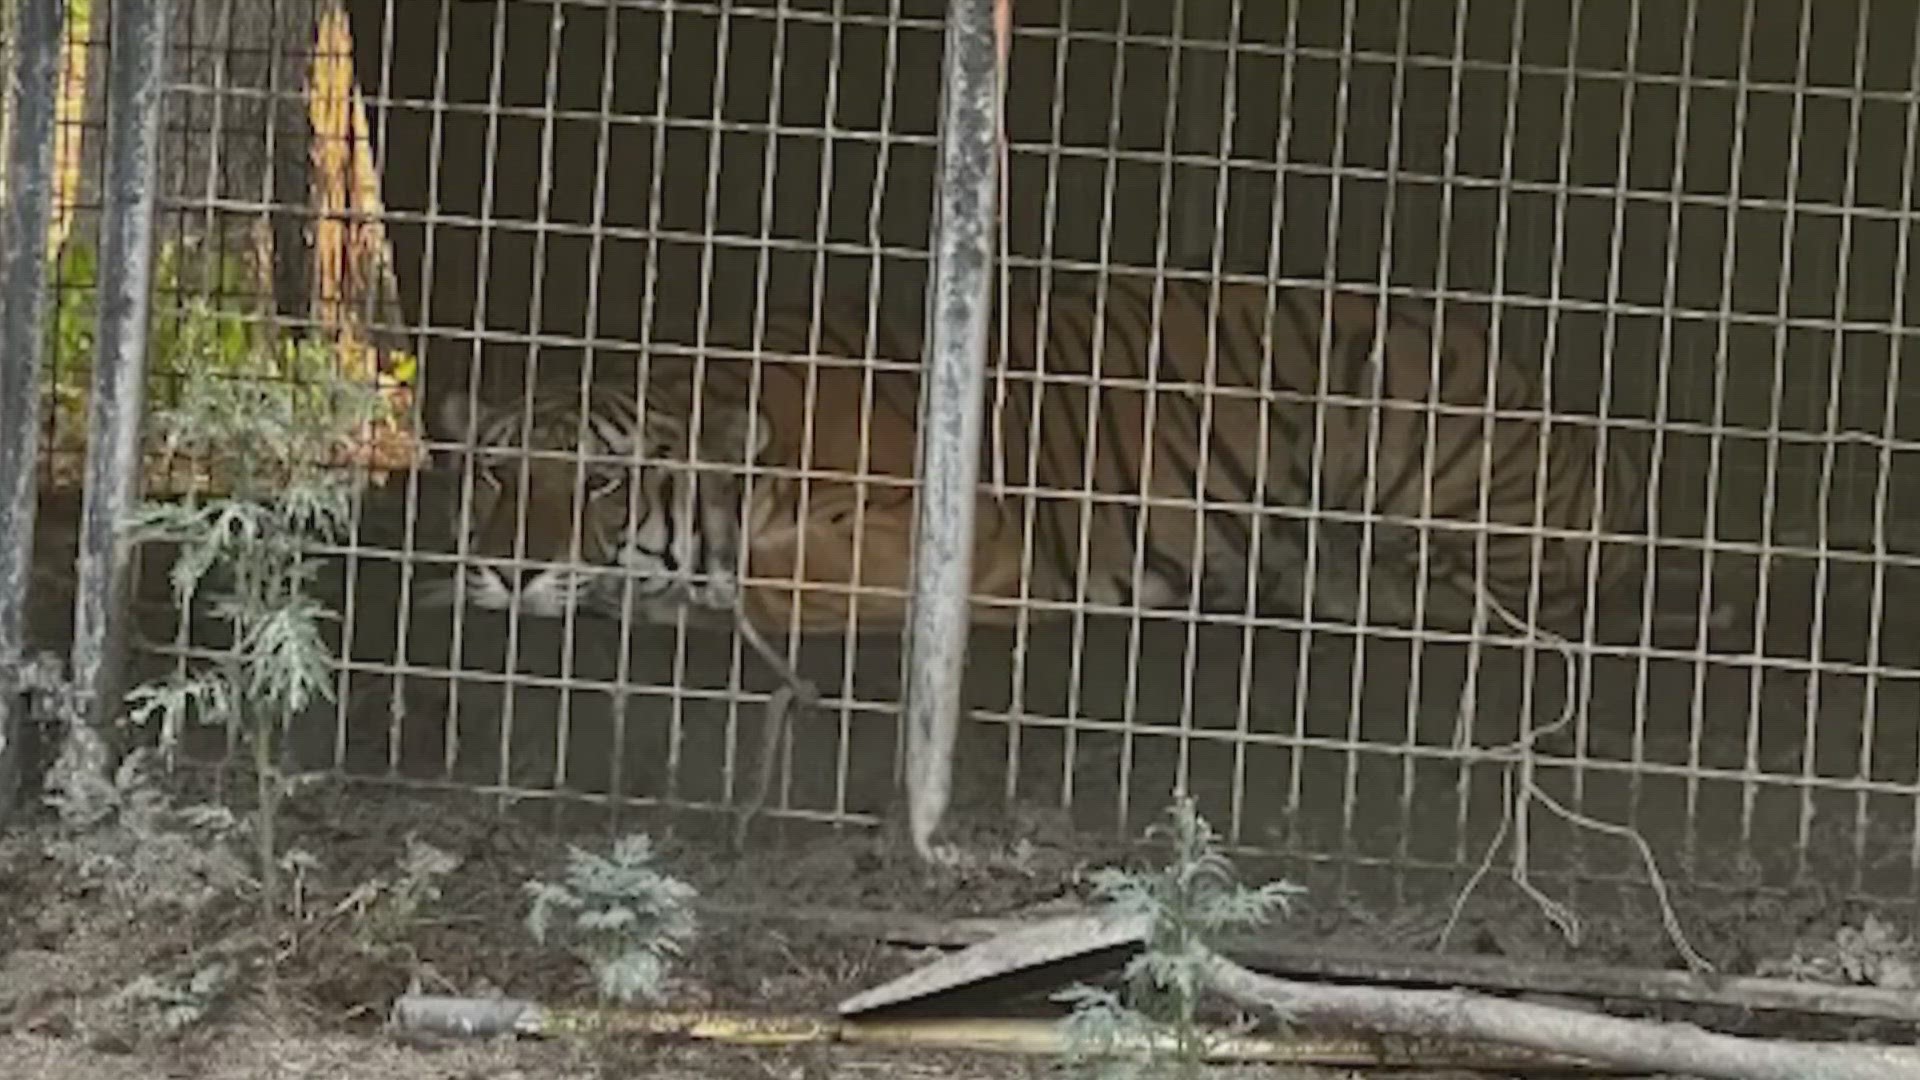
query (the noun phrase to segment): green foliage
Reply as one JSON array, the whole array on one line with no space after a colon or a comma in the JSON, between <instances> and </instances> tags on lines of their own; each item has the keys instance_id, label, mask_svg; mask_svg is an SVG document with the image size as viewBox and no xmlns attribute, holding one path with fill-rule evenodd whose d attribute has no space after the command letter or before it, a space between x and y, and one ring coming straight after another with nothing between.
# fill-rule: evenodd
<instances>
[{"instance_id":1,"label":"green foliage","mask_svg":"<svg viewBox=\"0 0 1920 1080\"><path fill-rule=\"evenodd\" d=\"M144 974L111 996L107 1003L109 1008L121 1014L122 1024L142 1038L173 1038L198 1023L206 1017L232 982L234 971L230 964L214 963L191 972L183 979L163 979Z\"/></svg>"},{"instance_id":2,"label":"green foliage","mask_svg":"<svg viewBox=\"0 0 1920 1080\"><path fill-rule=\"evenodd\" d=\"M1071 1062L1104 1077L1136 1077L1166 1073L1183 1078L1196 1077L1211 1050L1211 1039L1198 1021L1212 937L1236 927L1257 926L1286 911L1302 890L1289 882L1273 882L1255 889L1241 885L1213 830L1184 795L1170 808L1168 821L1149 830L1149 837L1167 840L1172 848L1165 865L1147 872L1105 868L1091 876L1095 896L1116 916L1143 919L1148 929L1145 947L1124 969L1125 995L1080 985L1055 997L1073 1009L1062 1025Z\"/></svg>"},{"instance_id":3,"label":"green foliage","mask_svg":"<svg viewBox=\"0 0 1920 1080\"><path fill-rule=\"evenodd\" d=\"M52 402L59 423L66 424L72 414L83 414L93 351L96 313L95 290L97 271L95 249L87 244L69 241L56 263L55 304L52 316L53 356Z\"/></svg>"},{"instance_id":4,"label":"green foliage","mask_svg":"<svg viewBox=\"0 0 1920 1080\"><path fill-rule=\"evenodd\" d=\"M653 868L655 853L649 836L632 835L617 841L609 858L571 846L564 884L534 880L525 886L533 901L525 922L536 942L563 946L591 966L601 997L623 1003L658 1000L663 994L666 970L697 930L692 905L697 894L692 887Z\"/></svg>"},{"instance_id":5,"label":"green foliage","mask_svg":"<svg viewBox=\"0 0 1920 1080\"><path fill-rule=\"evenodd\" d=\"M254 274L243 258L223 252L209 254L164 243L156 255L153 279L155 302L149 341L148 400L160 408L178 405L182 389L203 374L236 374L253 368L264 335L253 312L257 304ZM84 426L96 331L98 268L96 247L79 237L72 237L57 256L55 302L52 318L52 399L58 431L80 431ZM181 303L190 294L212 298Z\"/></svg>"},{"instance_id":6,"label":"green foliage","mask_svg":"<svg viewBox=\"0 0 1920 1080\"><path fill-rule=\"evenodd\" d=\"M353 490L351 473L333 464L382 405L376 391L340 376L329 345L315 339L250 347L236 360L225 354L235 345L227 322L214 310L195 304L177 328L176 348L202 371L227 363L224 375L194 378L184 383L178 403L154 420L167 452L194 469L199 483L217 496L142 505L123 525L132 541L177 546L170 582L182 612L192 611L204 592L212 592L205 610L232 628L232 649L223 659L202 668L181 670L166 683L135 688L129 695L131 722L160 725L163 744L170 745L188 720L230 725L244 732L253 748L261 801L256 829L260 867L268 904L276 904L277 869L273 815L281 785L273 747L286 725L311 704L331 697L330 654L323 627L335 614L311 592L319 567L311 545L338 540L348 527ZM313 374L307 381L286 377L295 370Z\"/></svg>"},{"instance_id":7,"label":"green foliage","mask_svg":"<svg viewBox=\"0 0 1920 1080\"><path fill-rule=\"evenodd\" d=\"M1156 1022L1126 1004L1119 995L1108 989L1077 985L1055 994L1053 999L1072 1008L1061 1024L1062 1041L1066 1048L1067 1065L1099 1080L1138 1080L1154 1075L1165 1050Z\"/></svg>"},{"instance_id":8,"label":"green foliage","mask_svg":"<svg viewBox=\"0 0 1920 1080\"><path fill-rule=\"evenodd\" d=\"M209 721L248 720L249 729L297 714L331 692L324 624L335 615L309 591L319 570L309 545L338 540L349 524L353 492L351 475L330 462L379 405L375 393L336 377L317 385L241 371L233 378L195 380L187 385L179 405L156 419L168 449L203 470L209 486L225 494L205 501L147 503L132 515L126 526L134 542L178 545L170 582L181 610L192 609L210 575L220 573L227 586L211 598L210 612L235 630L231 663L130 693L135 723L161 722L167 739L176 738L182 722L194 715ZM181 335L200 352L221 348L217 324L211 319ZM326 345L311 340L288 344L287 354L326 352Z\"/></svg>"},{"instance_id":9,"label":"green foliage","mask_svg":"<svg viewBox=\"0 0 1920 1080\"><path fill-rule=\"evenodd\" d=\"M384 957L409 952L406 938L428 907L440 899L443 881L461 866L461 858L412 836L406 837L406 850L391 873L361 882L336 908L351 917L351 946L365 956Z\"/></svg>"},{"instance_id":10,"label":"green foliage","mask_svg":"<svg viewBox=\"0 0 1920 1080\"><path fill-rule=\"evenodd\" d=\"M156 254L153 283L155 301L150 337L153 402L169 406L176 404L175 387L205 375L255 375L265 333L255 313L260 304L257 274L247 261L229 252L164 243ZM291 377L310 378L324 373L309 370L285 372Z\"/></svg>"},{"instance_id":11,"label":"green foliage","mask_svg":"<svg viewBox=\"0 0 1920 1080\"><path fill-rule=\"evenodd\" d=\"M149 336L148 401L158 408L176 408L186 388L206 376L260 375L262 356L274 359L273 374L297 381L319 384L335 373L337 358L331 350L284 349L276 354L267 344L271 333L258 314L264 305L258 270L240 255L192 243L163 243L156 254L152 282L153 306ZM90 381L96 329L98 269L96 248L80 236L70 237L55 259L55 306L52 315L52 395L62 424L81 422ZM409 352L390 353L384 377L398 384L411 384L417 375L418 360Z\"/></svg>"}]
</instances>

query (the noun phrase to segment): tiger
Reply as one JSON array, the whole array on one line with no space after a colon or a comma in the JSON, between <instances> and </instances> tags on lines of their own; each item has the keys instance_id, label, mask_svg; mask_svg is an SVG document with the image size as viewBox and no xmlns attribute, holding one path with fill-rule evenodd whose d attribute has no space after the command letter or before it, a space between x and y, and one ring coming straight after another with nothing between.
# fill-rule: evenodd
<instances>
[{"instance_id":1,"label":"tiger","mask_svg":"<svg viewBox=\"0 0 1920 1080\"><path fill-rule=\"evenodd\" d=\"M1493 349L1485 326L1421 302L1321 287L1163 279L1113 272L1103 289L1056 289L1011 303L986 355L986 423L971 550L974 621L1006 625L1026 610L1196 610L1498 632L1491 610L1536 626L1564 626L1617 584L1634 559L1630 544L1601 544L1600 534L1632 533L1642 520L1643 470L1590 424L1545 419L1538 381ZM881 326L874 347L909 363L866 365L867 310L827 307L822 317L772 316L750 356L650 356L641 375L536 386L531 399L499 403L469 389L442 398L441 423L472 468L471 502L455 521L468 546L460 586L476 606L556 617L575 607L670 622L690 610L730 610L770 635L898 627L908 616L920 406L919 338Z\"/></svg>"}]
</instances>

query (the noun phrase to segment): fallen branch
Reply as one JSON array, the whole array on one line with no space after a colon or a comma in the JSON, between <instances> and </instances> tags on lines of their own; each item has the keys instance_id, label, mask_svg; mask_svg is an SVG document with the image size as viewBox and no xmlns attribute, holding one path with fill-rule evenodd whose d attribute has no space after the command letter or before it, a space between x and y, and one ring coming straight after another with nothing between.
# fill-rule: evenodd
<instances>
[{"instance_id":1,"label":"fallen branch","mask_svg":"<svg viewBox=\"0 0 1920 1080\"><path fill-rule=\"evenodd\" d=\"M1212 990L1243 1006L1273 1011L1293 1021L1333 1023L1342 1027L1395 1035L1488 1041L1620 1067L1725 1080L1910 1080L1920 1076L1920 1051L1887 1047L1749 1039L1715 1033L1687 1024L1632 1020L1483 996L1464 991L1415 990L1298 982L1261 975L1216 955L1211 958L1207 983Z\"/></svg>"},{"instance_id":2,"label":"fallen branch","mask_svg":"<svg viewBox=\"0 0 1920 1080\"><path fill-rule=\"evenodd\" d=\"M980 1017L858 1020L800 1014L777 1015L710 1011L650 1011L607 1008L546 1008L527 1000L406 995L395 1001L388 1028L397 1035L486 1039L503 1037L564 1038L587 1035L669 1037L724 1044L758 1046L832 1043L908 1049L1056 1056L1066 1051L1058 1023L1044 1019ZM1270 1037L1223 1034L1210 1043L1209 1061L1343 1068L1416 1068L1503 1071L1547 1069L1598 1075L1615 1072L1559 1055L1439 1038L1353 1038L1291 1033Z\"/></svg>"},{"instance_id":3,"label":"fallen branch","mask_svg":"<svg viewBox=\"0 0 1920 1080\"><path fill-rule=\"evenodd\" d=\"M1220 953L1260 973L1313 979L1477 988L1494 991L1686 1005L1721 1006L1749 1012L1780 1013L1845 1020L1868 1019L1920 1025L1920 998L1909 992L1882 987L1824 984L1775 977L1723 976L1708 981L1685 971L1641 969L1583 963L1519 961L1503 957L1439 954L1333 945L1320 941L1293 942L1266 937L1229 935L1217 942ZM835 933L865 936L915 948L960 949L1037 924L1036 917L970 917L944 918L830 907L731 903L707 900L698 905L702 918L809 923Z\"/></svg>"}]
</instances>

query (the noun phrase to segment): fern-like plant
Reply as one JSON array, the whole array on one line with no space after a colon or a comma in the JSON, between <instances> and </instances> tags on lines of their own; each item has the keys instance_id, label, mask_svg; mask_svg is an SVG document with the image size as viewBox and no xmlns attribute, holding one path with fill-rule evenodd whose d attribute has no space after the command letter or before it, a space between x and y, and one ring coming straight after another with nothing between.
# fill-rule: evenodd
<instances>
[{"instance_id":1,"label":"fern-like plant","mask_svg":"<svg viewBox=\"0 0 1920 1080\"><path fill-rule=\"evenodd\" d=\"M571 846L563 884L534 880L525 884L532 901L525 923L536 942L564 947L591 966L601 998L626 1004L637 1000L658 1001L663 995L667 969L697 932L692 904L698 894L691 886L654 868L656 853L648 835L636 834L617 840L609 857Z\"/></svg>"},{"instance_id":2,"label":"fern-like plant","mask_svg":"<svg viewBox=\"0 0 1920 1080\"><path fill-rule=\"evenodd\" d=\"M162 745L171 746L188 720L235 726L251 745L259 795L255 834L264 900L269 912L278 908L277 805L283 786L275 750L288 724L314 702L331 698L330 653L323 627L335 614L311 591L320 566L313 544L338 540L349 524L353 480L349 471L335 467L343 451L382 407L376 390L348 380L329 359L332 346L314 338L271 345L258 337L238 358L228 317L196 304L177 322L176 351L200 376L185 381L177 404L157 416L158 432L171 459L192 471L192 490L217 494L145 504L124 524L131 541L178 546L170 578L178 607L187 614L207 592L207 611L232 629L232 647L218 662L181 670L168 682L136 688L129 695L132 722L160 724Z\"/></svg>"},{"instance_id":3,"label":"fern-like plant","mask_svg":"<svg viewBox=\"0 0 1920 1080\"><path fill-rule=\"evenodd\" d=\"M169 979L149 974L141 975L109 997L108 1006L122 1015L124 1025L136 1034L164 1039L173 1038L204 1020L232 984L235 972L232 964L215 963L193 971L180 979Z\"/></svg>"},{"instance_id":4,"label":"fern-like plant","mask_svg":"<svg viewBox=\"0 0 1920 1080\"><path fill-rule=\"evenodd\" d=\"M1254 926L1286 912L1301 888L1283 880L1252 889L1241 884L1217 837L1187 795L1174 802L1165 823L1150 828L1148 837L1168 840L1172 849L1164 866L1144 872L1105 868L1092 875L1093 893L1114 915L1142 919L1148 928L1145 947L1124 969L1125 994L1079 985L1055 997L1073 1008L1063 1024L1070 1061L1107 1078L1170 1074L1188 1080L1199 1075L1212 1049L1212 1038L1198 1021L1211 939L1232 928Z\"/></svg>"}]
</instances>

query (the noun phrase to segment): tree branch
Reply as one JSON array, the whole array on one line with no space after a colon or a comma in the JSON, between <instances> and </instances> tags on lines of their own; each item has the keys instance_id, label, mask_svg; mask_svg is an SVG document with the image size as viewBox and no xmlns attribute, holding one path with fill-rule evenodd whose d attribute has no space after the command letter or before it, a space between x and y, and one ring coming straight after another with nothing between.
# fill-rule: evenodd
<instances>
[{"instance_id":1,"label":"tree branch","mask_svg":"<svg viewBox=\"0 0 1920 1080\"><path fill-rule=\"evenodd\" d=\"M1568 1055L1607 1065L1728 1080L1909 1080L1920 1075L1920 1052L1897 1048L1741 1038L1712 1032L1687 1024L1632 1020L1489 997L1459 990L1437 991L1295 982L1261 975L1216 955L1209 965L1208 985L1216 992L1244 1006L1272 1010L1290 1019L1322 1021L1381 1033L1475 1039Z\"/></svg>"}]
</instances>

